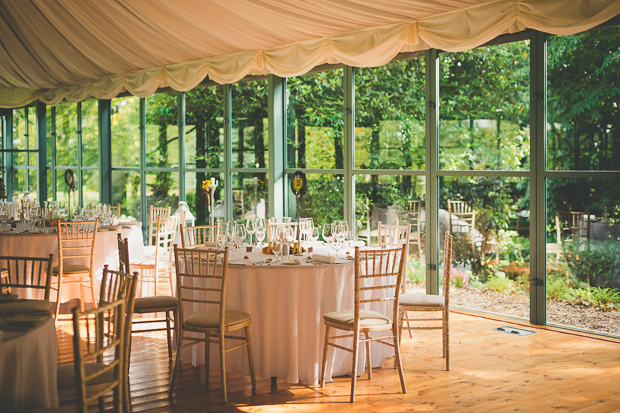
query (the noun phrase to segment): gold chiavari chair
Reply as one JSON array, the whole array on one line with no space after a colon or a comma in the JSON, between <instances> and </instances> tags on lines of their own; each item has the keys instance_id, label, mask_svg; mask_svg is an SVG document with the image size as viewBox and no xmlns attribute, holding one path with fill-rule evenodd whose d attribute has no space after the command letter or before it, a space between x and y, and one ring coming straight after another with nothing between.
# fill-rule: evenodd
<instances>
[{"instance_id":1,"label":"gold chiavari chair","mask_svg":"<svg viewBox=\"0 0 620 413\"><path fill-rule=\"evenodd\" d=\"M210 344L215 343L219 344L220 358L220 367L223 401L227 403L226 370L225 356L227 352L243 347L247 347L252 386L256 388L256 383L250 329L251 317L248 313L226 309L226 284L228 265L228 249L179 249L174 245L175 254L177 281L177 296L179 300L179 332L175 364L170 386L169 394L172 396L180 363L180 356L183 348L200 343L205 343L205 386L208 391L209 383L209 369ZM184 316L184 304L199 304L214 305L214 309L198 312L188 316ZM245 329L245 336L230 336L226 333L241 329ZM227 340L242 340L241 344L226 349ZM204 333L204 338L197 337L196 333Z\"/></svg>"},{"instance_id":2,"label":"gold chiavari chair","mask_svg":"<svg viewBox=\"0 0 620 413\"><path fill-rule=\"evenodd\" d=\"M413 330L426 330L441 329L443 332L442 336L443 340L443 356L446 360L446 370L450 370L449 343L449 312L450 280L453 236L446 231L444 245L443 268L442 282L443 280L443 296L424 294L407 294L401 295L399 305L399 331L402 335L402 329ZM407 318L407 312L442 312L441 318ZM403 327L403 321L416 322L441 321L441 325L412 327Z\"/></svg>"},{"instance_id":3,"label":"gold chiavari chair","mask_svg":"<svg viewBox=\"0 0 620 413\"><path fill-rule=\"evenodd\" d=\"M156 207L152 205L149 208L149 219L148 242L147 240L148 246L152 246L156 245L158 226L158 217L166 218L170 217L171 213L171 207Z\"/></svg>"},{"instance_id":4,"label":"gold chiavari chair","mask_svg":"<svg viewBox=\"0 0 620 413\"><path fill-rule=\"evenodd\" d=\"M72 285L80 285L80 299L81 311L84 311L84 300L85 302L84 289L86 288L91 290L91 294L93 306L96 304L95 296L93 267L94 255L98 225L98 220L93 221L77 222L58 222L57 226L58 248L58 257L59 265L53 267L53 274L57 279L57 302L55 316L58 317L60 307L62 300L63 286Z\"/></svg>"},{"instance_id":5,"label":"gold chiavari chair","mask_svg":"<svg viewBox=\"0 0 620 413\"><path fill-rule=\"evenodd\" d=\"M329 345L352 353L351 392L350 401L355 402L355 391L357 376L357 367L359 346L365 344L368 379L372 378L372 368L370 346L371 342L378 342L393 347L395 352L395 362L398 370L402 392L407 392L400 354L398 331L398 313L400 290L405 267L406 244L399 248L377 249L359 251L359 247L355 247L355 267L354 308L327 313L323 317L326 328L320 382L320 386L324 388ZM364 308L373 303L389 302L393 302L392 319L383 313ZM334 342L343 338L353 338L352 348L345 347ZM352 334L330 336L331 328L347 331ZM390 332L378 337L370 335L375 332Z\"/></svg>"}]
</instances>

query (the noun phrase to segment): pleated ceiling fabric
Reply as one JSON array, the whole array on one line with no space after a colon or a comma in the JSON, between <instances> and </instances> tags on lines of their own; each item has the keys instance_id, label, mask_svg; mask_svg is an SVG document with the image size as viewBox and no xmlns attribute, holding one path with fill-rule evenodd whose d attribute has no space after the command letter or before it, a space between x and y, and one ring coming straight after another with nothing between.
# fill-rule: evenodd
<instances>
[{"instance_id":1,"label":"pleated ceiling fabric","mask_svg":"<svg viewBox=\"0 0 620 413\"><path fill-rule=\"evenodd\" d=\"M531 29L558 35L567 35L584 31L620 14L620 0L268 0L0 0L0 107L19 107L38 99L49 105L56 105L62 101L77 102L89 97L109 99L124 91L140 97L151 96L158 88L167 87L181 91L190 90L207 77L218 83L233 83L249 75L275 74L284 77L301 75L317 65L339 63L359 67L371 67L386 64L397 54L435 48L448 51L463 51L479 46L502 34Z\"/></svg>"}]
</instances>

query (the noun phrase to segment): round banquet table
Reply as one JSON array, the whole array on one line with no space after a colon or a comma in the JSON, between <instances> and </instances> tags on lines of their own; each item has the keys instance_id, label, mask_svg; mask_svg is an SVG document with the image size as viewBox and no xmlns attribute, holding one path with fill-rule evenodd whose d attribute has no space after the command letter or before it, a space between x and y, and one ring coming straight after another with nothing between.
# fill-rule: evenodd
<instances>
[{"instance_id":1,"label":"round banquet table","mask_svg":"<svg viewBox=\"0 0 620 413\"><path fill-rule=\"evenodd\" d=\"M57 373L57 341L54 319L50 316L45 321L25 331L1 329L5 319L0 320L0 330L3 336L0 340L0 411L23 412L38 408L58 406Z\"/></svg>"},{"instance_id":2,"label":"round banquet table","mask_svg":"<svg viewBox=\"0 0 620 413\"><path fill-rule=\"evenodd\" d=\"M121 233L122 237L129 239L129 254L132 260L143 256L143 239L141 226L122 227L120 231L112 230L104 230L97 233L95 248L94 267L96 280L102 273L104 264L108 264L110 269L118 269L119 260L118 255L117 233ZM28 233L16 234L5 232L0 232L0 256L47 257L50 253L54 254L54 265L58 265L58 241L57 234L45 233ZM80 297L79 285L67 285L63 290L63 302ZM43 299L37 290L33 295L19 296L22 298ZM56 302L56 292L52 290L50 298L52 302ZM95 297L99 294L99 283L95 281ZM91 302L91 296L88 292L85 296L85 302ZM27 290L30 295L32 290Z\"/></svg>"},{"instance_id":3,"label":"round banquet table","mask_svg":"<svg viewBox=\"0 0 620 413\"><path fill-rule=\"evenodd\" d=\"M248 312L252 318L251 330L256 372L264 378L277 377L292 383L318 384L320 373L325 330L322 315L329 312L354 308L354 261L339 259L336 264L264 265L251 265L267 257L259 252L248 254L250 260L243 260L243 255L230 255L226 291L226 309ZM351 353L329 347L326 380L330 381L332 377L351 374ZM228 354L226 358L226 371L241 371L245 375L249 374L246 349L241 349ZM181 360L197 365L204 364L204 345L200 344L183 349ZM372 367L381 367L386 357L394 354L392 348L378 343L372 343ZM205 309L203 305L186 303L184 307L184 317ZM357 371L360 376L365 370L365 346L360 346L358 358L359 362ZM212 343L210 365L219 369L219 348ZM370 308L391 316L391 306L384 303L375 303ZM341 339L338 344L351 347L352 339ZM346 334L342 330L337 334Z\"/></svg>"}]
</instances>

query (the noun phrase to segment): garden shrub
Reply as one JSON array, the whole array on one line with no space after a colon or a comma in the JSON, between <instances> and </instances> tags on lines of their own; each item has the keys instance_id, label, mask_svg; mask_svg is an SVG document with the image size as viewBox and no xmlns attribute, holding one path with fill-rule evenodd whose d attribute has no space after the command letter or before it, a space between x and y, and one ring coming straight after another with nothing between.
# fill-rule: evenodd
<instances>
[{"instance_id":1,"label":"garden shrub","mask_svg":"<svg viewBox=\"0 0 620 413\"><path fill-rule=\"evenodd\" d=\"M493 291L499 292L503 294L515 294L519 292L519 288L515 282L506 277L494 276L490 277L486 283L485 282L484 290Z\"/></svg>"}]
</instances>

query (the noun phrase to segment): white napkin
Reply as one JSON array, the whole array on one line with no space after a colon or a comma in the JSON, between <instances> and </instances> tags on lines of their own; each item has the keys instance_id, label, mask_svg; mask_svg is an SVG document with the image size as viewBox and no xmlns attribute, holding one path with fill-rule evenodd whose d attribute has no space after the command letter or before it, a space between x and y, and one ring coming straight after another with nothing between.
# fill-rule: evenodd
<instances>
[{"instance_id":1,"label":"white napkin","mask_svg":"<svg viewBox=\"0 0 620 413\"><path fill-rule=\"evenodd\" d=\"M357 240L359 241L347 241L345 242L345 246L346 248L350 248L361 247L359 248L365 247L365 241Z\"/></svg>"},{"instance_id":2,"label":"white napkin","mask_svg":"<svg viewBox=\"0 0 620 413\"><path fill-rule=\"evenodd\" d=\"M312 260L316 262L330 263L331 264L335 263L335 257L331 256L322 255L318 254L314 254L312 257Z\"/></svg>"}]
</instances>

